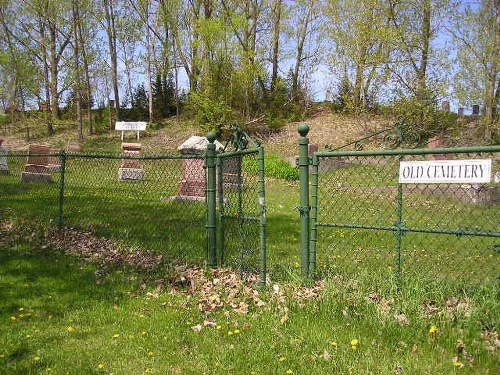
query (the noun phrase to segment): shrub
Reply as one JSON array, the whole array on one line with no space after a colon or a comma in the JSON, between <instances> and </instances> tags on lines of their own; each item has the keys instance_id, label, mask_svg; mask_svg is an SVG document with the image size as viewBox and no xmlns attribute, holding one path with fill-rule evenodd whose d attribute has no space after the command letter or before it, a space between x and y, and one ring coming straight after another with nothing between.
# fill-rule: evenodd
<instances>
[{"instance_id":1,"label":"shrub","mask_svg":"<svg viewBox=\"0 0 500 375\"><path fill-rule=\"evenodd\" d=\"M289 163L281 159L278 155L274 154L267 154L265 157L265 173L267 177L271 177L283 179L289 181L295 181L299 179L299 174L298 169L294 167ZM246 158L243 162L243 168L246 172L254 174L259 174L259 160L255 158Z\"/></svg>"}]
</instances>

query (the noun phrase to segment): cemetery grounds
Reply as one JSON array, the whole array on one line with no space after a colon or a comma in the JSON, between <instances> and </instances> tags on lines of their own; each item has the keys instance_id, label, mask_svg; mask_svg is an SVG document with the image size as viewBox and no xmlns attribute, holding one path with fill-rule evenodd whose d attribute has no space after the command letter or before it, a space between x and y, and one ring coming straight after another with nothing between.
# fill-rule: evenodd
<instances>
[{"instance_id":1,"label":"cemetery grounds","mask_svg":"<svg viewBox=\"0 0 500 375\"><path fill-rule=\"evenodd\" d=\"M75 159L65 178L72 182L66 191L64 236L57 231L59 175L54 174L54 184L21 185L18 177L26 159L9 159L10 176L5 175L0 210L0 374L405 374L449 374L458 373L497 374L500 370L500 299L498 251L493 241L452 236L407 235L400 279L395 272L394 234L340 229L324 229L319 240L317 280L304 283L300 276L299 243L298 182L269 176L267 180L267 233L269 278L266 289L252 289L258 275L240 273L238 268L210 269L205 266L205 213L200 203L162 202L162 197L174 195L180 163L168 164L169 174L154 174L166 164L155 160L144 163L145 174L156 176L142 184L124 182L118 188L116 180L117 160L108 159ZM499 206L471 207L451 197L417 194L407 208L422 225L437 218L489 224L486 219L498 216ZM323 211L345 217L367 213L375 219L382 211L393 212L394 203L381 193L376 196L354 190L350 203L324 199ZM387 169L364 165L342 170L354 180L365 173L381 173L378 183L389 186L394 181L385 180ZM335 179L336 171L328 171L323 177ZM164 184L170 175L176 183Z\"/></svg>"}]
</instances>

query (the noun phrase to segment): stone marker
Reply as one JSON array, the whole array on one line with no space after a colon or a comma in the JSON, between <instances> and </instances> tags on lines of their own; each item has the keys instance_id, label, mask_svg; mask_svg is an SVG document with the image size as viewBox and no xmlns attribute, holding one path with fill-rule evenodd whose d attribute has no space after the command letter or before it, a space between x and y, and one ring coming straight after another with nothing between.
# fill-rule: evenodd
<instances>
[{"instance_id":1,"label":"stone marker","mask_svg":"<svg viewBox=\"0 0 500 375\"><path fill-rule=\"evenodd\" d=\"M185 201L185 200L204 201L205 199L205 193L206 177L204 165L204 159L196 159L182 159L182 175L179 188L179 195L169 198L171 199ZM189 155L203 155L206 151L207 146L209 142L206 137L195 136L191 136L177 148L182 154ZM223 145L219 142L215 140L216 151L223 149Z\"/></svg>"},{"instance_id":2,"label":"stone marker","mask_svg":"<svg viewBox=\"0 0 500 375\"><path fill-rule=\"evenodd\" d=\"M25 168L21 175L21 182L53 182L52 177L50 173L49 162L50 146L34 145L29 145L27 161Z\"/></svg>"},{"instance_id":3,"label":"stone marker","mask_svg":"<svg viewBox=\"0 0 500 375\"><path fill-rule=\"evenodd\" d=\"M479 107L481 106L477 105L473 105L472 108L472 115L479 115Z\"/></svg>"},{"instance_id":4,"label":"stone marker","mask_svg":"<svg viewBox=\"0 0 500 375\"><path fill-rule=\"evenodd\" d=\"M428 147L429 149L438 148L444 148L447 146L445 141L440 137L435 137L429 138ZM430 154L428 159L435 160L446 160L450 157L446 154Z\"/></svg>"},{"instance_id":5,"label":"stone marker","mask_svg":"<svg viewBox=\"0 0 500 375\"><path fill-rule=\"evenodd\" d=\"M0 174L3 175L8 175L9 173L8 162L7 158L8 152L8 150L2 146L3 140L4 139L0 139Z\"/></svg>"},{"instance_id":6,"label":"stone marker","mask_svg":"<svg viewBox=\"0 0 500 375\"><path fill-rule=\"evenodd\" d=\"M60 160L60 156L58 155L51 155L47 158L49 163L48 167L51 172L60 172L61 168ZM52 149L51 147L50 152L52 154L60 153L60 150Z\"/></svg>"},{"instance_id":7,"label":"stone marker","mask_svg":"<svg viewBox=\"0 0 500 375\"><path fill-rule=\"evenodd\" d=\"M68 143L67 148L67 152L78 152L81 150L80 145L78 142L69 140Z\"/></svg>"},{"instance_id":8,"label":"stone marker","mask_svg":"<svg viewBox=\"0 0 500 375\"><path fill-rule=\"evenodd\" d=\"M122 159L122 164L118 171L118 176L119 180L142 180L144 177L144 172L140 165L140 160L136 159ZM125 156L140 156L141 147L141 143L122 143L121 147L122 149L122 154Z\"/></svg>"},{"instance_id":9,"label":"stone marker","mask_svg":"<svg viewBox=\"0 0 500 375\"><path fill-rule=\"evenodd\" d=\"M464 114L464 109L463 107L459 107L458 110L458 114L459 116L463 116Z\"/></svg>"}]
</instances>

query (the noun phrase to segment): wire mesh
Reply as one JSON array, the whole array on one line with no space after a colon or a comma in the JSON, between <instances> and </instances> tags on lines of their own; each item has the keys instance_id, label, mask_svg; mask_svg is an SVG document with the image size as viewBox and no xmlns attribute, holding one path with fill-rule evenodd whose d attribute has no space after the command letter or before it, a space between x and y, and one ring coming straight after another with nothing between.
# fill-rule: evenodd
<instances>
[{"instance_id":1,"label":"wire mesh","mask_svg":"<svg viewBox=\"0 0 500 375\"><path fill-rule=\"evenodd\" d=\"M204 260L206 255L206 243L205 222L206 216L204 156L160 156L139 158L132 156L126 156L67 154L65 158L64 177L65 179L62 204L63 221L65 226L81 230L90 231L96 235L120 240L132 246L138 246L170 255L193 260ZM58 222L62 167L55 167L48 171L51 182L21 182L21 177L26 168L23 156L9 155L9 175L2 177L1 187L7 199L2 199L2 205L20 213L26 213L29 217ZM59 166L63 156L58 156L57 161Z\"/></svg>"},{"instance_id":2,"label":"wire mesh","mask_svg":"<svg viewBox=\"0 0 500 375\"><path fill-rule=\"evenodd\" d=\"M0 172L0 218L9 212L9 216L23 216L27 219L35 221L52 222L57 223L59 202L60 180L60 172L54 164L49 165L49 155L35 155L24 152L22 153L10 153L2 156L2 166L4 166ZM37 172L29 166L33 164L33 156L44 159L36 162L42 163ZM58 157L50 156L50 162L55 161Z\"/></svg>"},{"instance_id":3,"label":"wire mesh","mask_svg":"<svg viewBox=\"0 0 500 375\"><path fill-rule=\"evenodd\" d=\"M416 183L399 185L399 155L339 154L332 156L322 154L319 159L318 196L317 217L318 241L317 246L318 268L328 267L351 276L365 275L367 281L376 285L394 279L405 281L418 279L433 282L452 279L457 283L498 283L500 272L500 188L497 182L478 185L472 184ZM442 159L492 159L492 174L498 173L500 167L499 154L463 153L441 155L404 155L404 161ZM402 234L398 248L398 230Z\"/></svg>"},{"instance_id":4,"label":"wire mesh","mask_svg":"<svg viewBox=\"0 0 500 375\"><path fill-rule=\"evenodd\" d=\"M260 272L262 264L260 236L259 189L259 158L258 149L254 152L228 155L221 154L218 158L219 166L218 188L219 192L219 205L221 236L221 263L228 266L238 268L242 272Z\"/></svg>"}]
</instances>

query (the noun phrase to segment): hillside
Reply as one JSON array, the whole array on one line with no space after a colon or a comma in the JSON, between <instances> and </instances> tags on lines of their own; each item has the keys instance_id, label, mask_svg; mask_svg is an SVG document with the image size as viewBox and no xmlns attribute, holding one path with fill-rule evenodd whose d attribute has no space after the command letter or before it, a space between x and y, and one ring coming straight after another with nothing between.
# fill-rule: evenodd
<instances>
[{"instance_id":1,"label":"hillside","mask_svg":"<svg viewBox=\"0 0 500 375\"><path fill-rule=\"evenodd\" d=\"M335 114L325 110L320 110L313 116L303 121L309 125L311 129L309 135L310 143L316 144L320 150L330 147L335 148L348 144L384 129L390 128L394 124L394 120L384 116L371 114L356 117L351 115ZM30 143L45 144L58 149L64 149L70 140L78 140L76 125L70 121L55 123L56 134L48 138L44 133L46 127L31 120L28 124L3 124L0 130L0 138L4 139L4 146L13 151L25 151ZM174 119L165 123L163 128L156 130L150 129L141 133L140 141L143 146L144 153L154 154L175 152L178 146L191 135L204 135L205 132L191 122L183 120L178 122ZM259 129L253 129L254 136L261 139L268 152L275 153L284 157L289 157L297 154L297 142L298 138L297 127L300 122L294 122L286 125L280 131L273 133L259 131ZM120 132L112 130L98 135L85 135L85 140L82 146L83 152L120 152ZM468 123L463 123L459 130L455 130L453 145L477 145L481 144L477 137L479 122L468 119ZM363 142L363 149L374 149L382 147L383 134ZM126 132L126 141L135 142L135 132ZM26 125L30 128L30 141L26 139Z\"/></svg>"}]
</instances>

